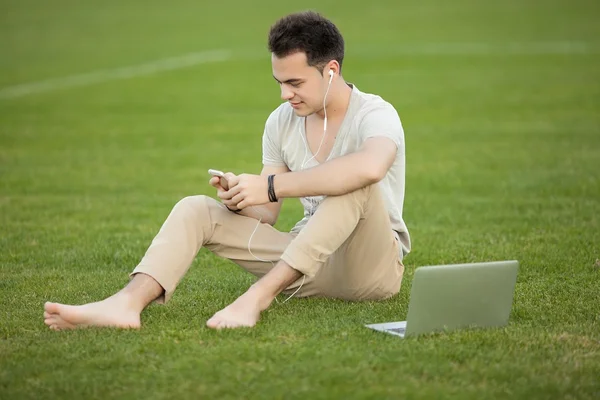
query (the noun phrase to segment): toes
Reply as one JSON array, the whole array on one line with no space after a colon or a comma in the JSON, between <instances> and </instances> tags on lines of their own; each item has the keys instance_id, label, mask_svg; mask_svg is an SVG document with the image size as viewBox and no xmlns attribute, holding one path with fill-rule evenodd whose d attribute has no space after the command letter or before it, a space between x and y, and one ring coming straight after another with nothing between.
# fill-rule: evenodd
<instances>
[{"instance_id":1,"label":"toes","mask_svg":"<svg viewBox=\"0 0 600 400\"><path fill-rule=\"evenodd\" d=\"M222 310L209 319L206 323L207 327L218 330L223 329L237 328L246 327L253 327L256 323L256 321L248 320L232 314L226 311L224 312Z\"/></svg>"},{"instance_id":2,"label":"toes","mask_svg":"<svg viewBox=\"0 0 600 400\"><path fill-rule=\"evenodd\" d=\"M222 319L213 317L207 321L206 325L210 328L218 330L224 329L228 329L244 327L250 327L254 325L244 324L233 320L227 319Z\"/></svg>"},{"instance_id":3,"label":"toes","mask_svg":"<svg viewBox=\"0 0 600 400\"><path fill-rule=\"evenodd\" d=\"M44 317L45 319L50 318L50 316L51 314L45 311L44 313Z\"/></svg>"},{"instance_id":4,"label":"toes","mask_svg":"<svg viewBox=\"0 0 600 400\"><path fill-rule=\"evenodd\" d=\"M214 329L216 329L221 321L214 317L211 317L206 323L207 327Z\"/></svg>"},{"instance_id":5,"label":"toes","mask_svg":"<svg viewBox=\"0 0 600 400\"><path fill-rule=\"evenodd\" d=\"M44 322L50 329L55 330L70 329L74 329L76 326L64 320L57 314L53 314L46 318L45 318Z\"/></svg>"},{"instance_id":6,"label":"toes","mask_svg":"<svg viewBox=\"0 0 600 400\"><path fill-rule=\"evenodd\" d=\"M47 316L49 317L45 317L44 322L48 326L56 324L57 321L55 317L51 315Z\"/></svg>"},{"instance_id":7,"label":"toes","mask_svg":"<svg viewBox=\"0 0 600 400\"><path fill-rule=\"evenodd\" d=\"M232 327L231 322L224 319L211 318L208 322L207 320L207 326L210 328L218 330Z\"/></svg>"},{"instance_id":8,"label":"toes","mask_svg":"<svg viewBox=\"0 0 600 400\"><path fill-rule=\"evenodd\" d=\"M54 325L57 326L58 329L56 330L71 329L75 329L77 326L68 322L63 319L59 317L57 317L54 322Z\"/></svg>"},{"instance_id":9,"label":"toes","mask_svg":"<svg viewBox=\"0 0 600 400\"><path fill-rule=\"evenodd\" d=\"M59 305L58 303L46 302L44 305L44 310L48 313L53 314L57 314L59 311Z\"/></svg>"},{"instance_id":10,"label":"toes","mask_svg":"<svg viewBox=\"0 0 600 400\"><path fill-rule=\"evenodd\" d=\"M220 320L222 321L219 321L216 327L216 329L220 330L223 329L229 328L229 326L228 321L224 320Z\"/></svg>"},{"instance_id":11,"label":"toes","mask_svg":"<svg viewBox=\"0 0 600 400\"><path fill-rule=\"evenodd\" d=\"M228 319L223 319L219 320L211 326L215 329L219 330L226 329L232 329L247 326L236 321Z\"/></svg>"}]
</instances>

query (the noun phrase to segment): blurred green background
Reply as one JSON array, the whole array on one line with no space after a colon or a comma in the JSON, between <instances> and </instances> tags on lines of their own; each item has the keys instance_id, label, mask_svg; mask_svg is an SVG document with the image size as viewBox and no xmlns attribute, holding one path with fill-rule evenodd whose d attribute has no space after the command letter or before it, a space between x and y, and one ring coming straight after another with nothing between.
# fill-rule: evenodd
<instances>
[{"instance_id":1,"label":"blurred green background","mask_svg":"<svg viewBox=\"0 0 600 400\"><path fill-rule=\"evenodd\" d=\"M380 398L598 398L600 394L600 69L600 4L595 1L353 1L287 2L111 1L103 2L0 0L0 398ZM261 169L261 136L266 117L280 102L278 85L273 81L266 41L269 27L283 14L306 9L317 10L337 23L347 42L343 76L364 91L378 94L398 108L406 133L407 181L404 215L415 245L407 259L405 280L400 295L385 302L350 303L319 299L297 299L271 309L253 331L213 332L203 327L206 319L245 290L253 279L237 267L203 250L168 306L151 306L142 316L142 331L93 330L55 333L43 326L42 305L47 300L79 304L104 298L122 287L175 202L188 194L214 194L207 183L207 168L256 173ZM413 270L422 265L495 260L518 259L521 263L511 323L503 330L457 332L401 341L363 328L361 324L405 319ZM289 230L301 216L300 203L287 199L277 228Z\"/></svg>"}]
</instances>

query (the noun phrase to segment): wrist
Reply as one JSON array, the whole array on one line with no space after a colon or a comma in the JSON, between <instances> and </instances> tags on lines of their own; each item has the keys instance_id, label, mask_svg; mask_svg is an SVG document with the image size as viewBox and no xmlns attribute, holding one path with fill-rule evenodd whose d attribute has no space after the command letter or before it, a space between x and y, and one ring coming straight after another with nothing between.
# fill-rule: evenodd
<instances>
[{"instance_id":1,"label":"wrist","mask_svg":"<svg viewBox=\"0 0 600 400\"><path fill-rule=\"evenodd\" d=\"M275 174L274 174L267 176L267 189L268 197L270 202L277 202L278 198L276 194L274 181L275 179Z\"/></svg>"},{"instance_id":2,"label":"wrist","mask_svg":"<svg viewBox=\"0 0 600 400\"><path fill-rule=\"evenodd\" d=\"M282 174L277 174L274 181L274 191L275 195L278 199L282 199L286 197L285 191L284 191L286 175L290 174L288 173L284 173Z\"/></svg>"}]
</instances>

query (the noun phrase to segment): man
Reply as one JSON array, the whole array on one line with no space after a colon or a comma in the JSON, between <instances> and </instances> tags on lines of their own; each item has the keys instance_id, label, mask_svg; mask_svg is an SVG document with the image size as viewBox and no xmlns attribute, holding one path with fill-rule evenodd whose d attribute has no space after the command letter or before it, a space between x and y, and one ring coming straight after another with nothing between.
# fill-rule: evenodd
<instances>
[{"instance_id":1,"label":"man","mask_svg":"<svg viewBox=\"0 0 600 400\"><path fill-rule=\"evenodd\" d=\"M188 196L176 204L138 266L134 269L130 283L116 294L102 301L79 306L45 303L45 324L55 330L89 326L140 327L140 312L152 301L167 302L202 246L218 255L233 261L260 278L240 297L207 321L207 327L220 329L256 325L260 315L282 291L300 296L322 296L353 300L388 298L399 291L404 269L401 258L410 251L409 235L402 218L405 171L404 138L400 120L394 108L380 97L360 92L356 86L346 83L342 76L344 40L333 23L314 12L303 12L284 17L271 28L269 36L273 75L280 86L283 103L268 117L263 137L263 169L260 175L243 174L238 176L228 173L225 180L214 176L210 181L222 203L205 196ZM304 206L304 218L288 233L274 229L283 198L300 198Z\"/></svg>"}]
</instances>

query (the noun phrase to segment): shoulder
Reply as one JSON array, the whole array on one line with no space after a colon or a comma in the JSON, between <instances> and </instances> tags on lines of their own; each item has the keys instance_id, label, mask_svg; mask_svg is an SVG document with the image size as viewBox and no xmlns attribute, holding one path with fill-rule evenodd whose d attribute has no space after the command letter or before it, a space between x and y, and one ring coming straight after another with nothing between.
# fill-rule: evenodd
<instances>
[{"instance_id":1,"label":"shoulder","mask_svg":"<svg viewBox=\"0 0 600 400\"><path fill-rule=\"evenodd\" d=\"M393 105L377 95L359 92L357 95L358 104L357 105L356 120L358 129L360 134L363 139L379 136L388 137L394 141L399 149L402 145L404 132L398 113Z\"/></svg>"},{"instance_id":2,"label":"shoulder","mask_svg":"<svg viewBox=\"0 0 600 400\"><path fill-rule=\"evenodd\" d=\"M358 102L357 115L360 119L376 115L380 116L385 115L389 117L395 117L399 119L398 113L393 105L378 95L362 92L355 87L354 89L356 92Z\"/></svg>"},{"instance_id":3,"label":"shoulder","mask_svg":"<svg viewBox=\"0 0 600 400\"><path fill-rule=\"evenodd\" d=\"M291 106L286 102L281 104L273 111L271 113L267 119L266 124L266 130L273 134L278 134L283 132L287 130L293 121L295 115Z\"/></svg>"}]
</instances>

